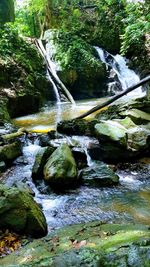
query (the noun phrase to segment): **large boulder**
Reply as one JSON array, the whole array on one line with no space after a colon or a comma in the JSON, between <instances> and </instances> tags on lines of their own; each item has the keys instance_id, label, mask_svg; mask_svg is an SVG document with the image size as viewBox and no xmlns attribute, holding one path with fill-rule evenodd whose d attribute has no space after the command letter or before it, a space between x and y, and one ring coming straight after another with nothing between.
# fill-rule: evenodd
<instances>
[{"instance_id":1,"label":"large boulder","mask_svg":"<svg viewBox=\"0 0 150 267\"><path fill-rule=\"evenodd\" d=\"M15 141L15 142L1 146L0 147L0 161L2 161L9 162L13 160L22 154L21 142L19 141Z\"/></svg>"},{"instance_id":2,"label":"large boulder","mask_svg":"<svg viewBox=\"0 0 150 267\"><path fill-rule=\"evenodd\" d=\"M32 176L33 180L38 180L43 178L43 171L44 165L45 165L47 160L54 151L55 149L52 147L40 147L36 154L34 164L32 170Z\"/></svg>"},{"instance_id":3,"label":"large boulder","mask_svg":"<svg viewBox=\"0 0 150 267\"><path fill-rule=\"evenodd\" d=\"M105 95L106 95L107 87L106 82L107 84L107 73L106 69L105 64L99 61L97 68L96 66L92 66L92 65L89 61L84 62L84 60L80 60L78 67L71 69L66 68L61 71L59 71L59 75L62 80L67 86L74 97L76 99L83 99L88 98L99 97Z\"/></svg>"},{"instance_id":4,"label":"large boulder","mask_svg":"<svg viewBox=\"0 0 150 267\"><path fill-rule=\"evenodd\" d=\"M100 139L102 141L107 141L117 142L121 145L125 145L126 143L126 135L127 129L118 122L109 120L107 121L100 121L100 123L96 124L95 127L97 135Z\"/></svg>"},{"instance_id":5,"label":"large boulder","mask_svg":"<svg viewBox=\"0 0 150 267\"><path fill-rule=\"evenodd\" d=\"M45 181L49 183L52 186L56 187L57 189L60 188L62 189L66 187L71 186L77 183L78 179L77 178L77 168L76 163L74 159L71 151L68 145L67 144L63 144L55 150L48 160L47 163L44 168L44 177Z\"/></svg>"},{"instance_id":6,"label":"large boulder","mask_svg":"<svg viewBox=\"0 0 150 267\"><path fill-rule=\"evenodd\" d=\"M129 129L127 133L128 140L127 143L127 147L131 149L133 151L144 152L149 151L150 145L150 125L149 123L149 127L139 126Z\"/></svg>"},{"instance_id":7,"label":"large boulder","mask_svg":"<svg viewBox=\"0 0 150 267\"><path fill-rule=\"evenodd\" d=\"M83 170L82 175L83 183L87 185L100 186L98 187L107 186L117 185L119 182L119 176L116 174L114 172L109 166L104 163L99 161L100 162L96 161L98 162L94 162L94 163L92 166L88 167Z\"/></svg>"},{"instance_id":8,"label":"large boulder","mask_svg":"<svg viewBox=\"0 0 150 267\"><path fill-rule=\"evenodd\" d=\"M13 187L9 188L3 185L0 185L0 219L1 217L0 224L0 228L3 229L9 229L15 231L15 232L24 233L31 236L36 237L41 237L46 235L47 233L47 227L46 220L39 205L35 202L32 196L25 190L21 190L17 188Z\"/></svg>"},{"instance_id":9,"label":"large boulder","mask_svg":"<svg viewBox=\"0 0 150 267\"><path fill-rule=\"evenodd\" d=\"M105 121L100 121L100 123L96 124L95 127L96 134L98 139L100 143L99 154L99 159L102 160L110 161L127 160L130 158L134 158L141 155L141 156L148 153L150 145L150 126L149 124L145 125L137 126L128 118L123 119L125 120L109 121L111 120Z\"/></svg>"}]
</instances>

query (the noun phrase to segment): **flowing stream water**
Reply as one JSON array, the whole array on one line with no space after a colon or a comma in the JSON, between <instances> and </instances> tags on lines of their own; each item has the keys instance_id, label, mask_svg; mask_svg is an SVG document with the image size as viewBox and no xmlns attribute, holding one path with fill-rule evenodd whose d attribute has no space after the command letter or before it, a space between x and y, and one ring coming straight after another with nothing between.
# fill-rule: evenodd
<instances>
[{"instance_id":1,"label":"flowing stream water","mask_svg":"<svg viewBox=\"0 0 150 267\"><path fill-rule=\"evenodd\" d=\"M29 186L35 193L35 200L41 205L47 220L49 230L60 227L64 225L97 220L110 223L114 222L118 223L133 222L138 222L148 224L150 220L150 171L149 162L145 163L141 162L136 164L128 165L124 168L118 168L117 172L120 178L120 185L109 188L105 187L101 188L82 184L75 189L69 190L64 193L59 193L54 192L46 185L42 182L35 186L31 178L32 168L36 153L40 147L37 135L31 135L25 141L25 145L23 149L23 155L15 160L11 168L6 171L2 178L3 182L10 186L16 184L22 186L23 183ZM19 127L24 127L29 131L39 133L47 132L56 129L56 125L60 120L73 118L83 113L105 99L82 101L78 101L75 107L68 103L61 103L57 97L57 103L48 103L48 105L44 107L42 111L36 114L18 118L14 120L14 124ZM95 162L90 157L88 153L88 147L91 143L98 142L94 138L74 136L70 137L62 136L62 138L54 141L56 143L63 142L76 144L84 150L87 157L87 162L88 166L94 166ZM133 80L130 79L130 85L126 80L125 75L122 76L123 70L129 79L132 71L127 72L124 60L118 55L114 57L117 63L116 72L124 89L132 84L137 82L137 76L134 75ZM106 57L100 48L96 48L100 56L101 60L107 64Z\"/></svg>"}]
</instances>

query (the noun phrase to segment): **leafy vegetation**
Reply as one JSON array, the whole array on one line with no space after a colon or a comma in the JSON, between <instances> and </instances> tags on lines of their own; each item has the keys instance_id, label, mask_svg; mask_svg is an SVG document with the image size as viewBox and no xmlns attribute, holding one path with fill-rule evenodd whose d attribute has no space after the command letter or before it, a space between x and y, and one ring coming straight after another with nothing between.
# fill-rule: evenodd
<instances>
[{"instance_id":1,"label":"leafy vegetation","mask_svg":"<svg viewBox=\"0 0 150 267\"><path fill-rule=\"evenodd\" d=\"M145 38L145 35L149 33L150 31L150 8L149 4L138 2L140 3L132 4L134 3L129 3L126 7L126 12L127 14L123 21L125 25L124 34L121 36L122 40L121 52L124 54L129 51L130 51L134 52L135 48L137 51L141 50L141 46L143 46Z\"/></svg>"},{"instance_id":2,"label":"leafy vegetation","mask_svg":"<svg viewBox=\"0 0 150 267\"><path fill-rule=\"evenodd\" d=\"M57 52L54 59L58 60L63 68L74 69L78 69L78 71L84 71L83 66L85 64L92 64L90 65L99 68L101 65L100 61L95 58L94 54L95 50L85 41L74 32L69 32L59 31L56 35L55 40L56 42ZM81 65L81 61L82 59L82 63Z\"/></svg>"},{"instance_id":3,"label":"leafy vegetation","mask_svg":"<svg viewBox=\"0 0 150 267\"><path fill-rule=\"evenodd\" d=\"M41 67L40 64L40 57L35 48L35 46L30 43L26 41L18 35L18 30L11 25L11 23L7 23L4 27L0 29L0 46L1 58L5 60L8 59L12 58L27 70L32 71L36 69L38 64L39 69Z\"/></svg>"}]
</instances>

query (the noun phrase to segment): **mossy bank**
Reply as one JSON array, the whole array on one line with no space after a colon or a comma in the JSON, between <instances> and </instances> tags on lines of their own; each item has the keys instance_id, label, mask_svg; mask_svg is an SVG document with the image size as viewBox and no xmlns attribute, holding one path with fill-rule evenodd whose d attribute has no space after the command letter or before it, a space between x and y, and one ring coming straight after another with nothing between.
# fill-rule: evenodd
<instances>
[{"instance_id":1,"label":"mossy bank","mask_svg":"<svg viewBox=\"0 0 150 267\"><path fill-rule=\"evenodd\" d=\"M27 114L38 111L39 107L43 104L45 98L50 97L50 93L49 84L46 78L46 72L45 67L43 61L41 57L38 53L31 39L24 39L19 36L16 30L12 29L11 26L6 25L0 29L0 122L5 122L10 120L10 118Z\"/></svg>"}]
</instances>

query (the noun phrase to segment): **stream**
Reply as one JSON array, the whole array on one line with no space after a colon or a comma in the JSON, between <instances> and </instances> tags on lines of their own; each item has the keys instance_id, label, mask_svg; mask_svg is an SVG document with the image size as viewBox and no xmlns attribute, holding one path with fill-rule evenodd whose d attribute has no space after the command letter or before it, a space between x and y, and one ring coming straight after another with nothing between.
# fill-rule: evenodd
<instances>
[{"instance_id":1,"label":"stream","mask_svg":"<svg viewBox=\"0 0 150 267\"><path fill-rule=\"evenodd\" d=\"M23 183L29 186L35 195L35 200L41 205L46 218L49 230L72 224L97 220L109 223L122 223L131 222L148 224L150 220L150 161L143 159L143 161L131 164L119 165L117 167L117 173L120 178L120 182L118 186L113 186L109 188L105 187L100 188L95 186L89 186L81 184L78 188L69 190L64 193L55 193L47 186L42 182L36 185L33 182L31 176L35 155L39 148L39 143L38 134L45 133L49 131L55 130L58 122L65 119L71 119L81 114L101 102L105 101L104 97L103 99L97 99L77 101L76 105L72 105L68 103L62 103L59 101L56 103L49 102L39 113L18 118L12 121L18 127L24 127L29 131L35 133L24 140L23 155L15 160L11 168L6 171L2 178L3 182L10 186L17 184L17 186L22 186ZM95 163L90 157L87 151L88 146L94 142L98 142L94 138L74 136L70 137L63 136L58 140L58 144L63 142L70 143L76 143L86 152L88 165L95 164ZM125 68L125 62L119 56L115 58L120 65L119 70L115 70L118 74L118 78L123 85L123 89L132 84L137 82L137 75L131 77L131 72ZM105 61L106 65L109 64L104 57L101 50L96 48L103 62ZM123 71L130 80L130 84L126 81L125 74L120 76ZM139 88L137 93L141 93L141 88ZM57 143L57 139L53 142Z\"/></svg>"},{"instance_id":2,"label":"stream","mask_svg":"<svg viewBox=\"0 0 150 267\"><path fill-rule=\"evenodd\" d=\"M150 174L150 166L148 161L145 165L145 161L133 164L127 164L117 168L117 173L120 178L120 185L109 188L106 187L100 188L92 186L81 185L77 188L58 194L54 192L42 182L35 186L31 177L35 155L40 146L39 147L38 135L31 135L26 141L26 144L23 149L23 156L17 158L13 165L4 175L3 179L7 185L11 186L15 184L19 187L23 183L28 185L35 194L35 200L41 205L47 220L49 230L72 224L97 220L104 222L115 223L122 223L131 222L148 224L150 219L150 182L149 178ZM58 120L58 113L57 104L50 107L45 107L45 111L37 114L16 119L14 122L17 126L25 126L34 131L47 131L51 129L55 129L56 124ZM86 151L88 165L95 164L94 160L91 159L87 152L87 147L92 143L98 142L94 138L74 136L70 137L62 136L61 138L53 141L57 146L63 142L77 144ZM84 110L85 105L89 107L97 101L95 101L85 101L79 102L76 107L70 108L68 113L68 103L61 104L61 118L68 118L73 116L77 108L79 113ZM82 107L80 111L77 107Z\"/></svg>"}]
</instances>

